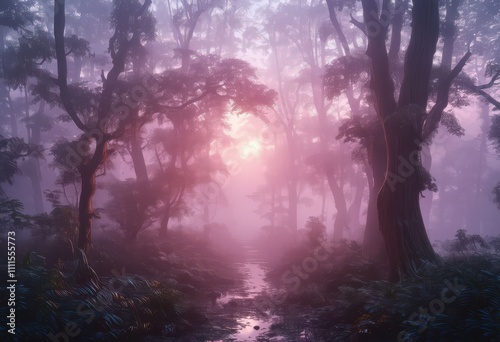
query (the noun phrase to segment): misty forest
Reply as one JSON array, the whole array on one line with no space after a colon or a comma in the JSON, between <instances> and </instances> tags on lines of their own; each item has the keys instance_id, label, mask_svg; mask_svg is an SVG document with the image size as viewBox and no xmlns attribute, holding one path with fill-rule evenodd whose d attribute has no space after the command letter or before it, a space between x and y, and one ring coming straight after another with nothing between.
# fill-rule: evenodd
<instances>
[{"instance_id":1,"label":"misty forest","mask_svg":"<svg viewBox=\"0 0 500 342\"><path fill-rule=\"evenodd\" d=\"M0 294L0 341L181 341L194 342L253 341L500 341L500 0L106 0L0 0Z\"/></svg>"}]
</instances>

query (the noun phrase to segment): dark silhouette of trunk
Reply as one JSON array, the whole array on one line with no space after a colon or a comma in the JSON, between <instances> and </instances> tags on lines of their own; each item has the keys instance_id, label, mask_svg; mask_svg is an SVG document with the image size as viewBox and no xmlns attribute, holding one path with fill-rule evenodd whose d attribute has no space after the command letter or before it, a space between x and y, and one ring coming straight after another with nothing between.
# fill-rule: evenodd
<instances>
[{"instance_id":1,"label":"dark silhouette of trunk","mask_svg":"<svg viewBox=\"0 0 500 342\"><path fill-rule=\"evenodd\" d=\"M79 202L79 207L78 211L79 215L79 234L77 247L85 252L90 245L92 236L91 236L93 216L93 206L92 199L96 189L96 175L94 170L85 168L80 170L81 180L81 190Z\"/></svg>"},{"instance_id":2,"label":"dark silhouette of trunk","mask_svg":"<svg viewBox=\"0 0 500 342\"><path fill-rule=\"evenodd\" d=\"M333 0L327 0L328 11L329 11L330 20L338 36L338 40L339 40L342 46L345 55L350 55L350 49L347 40L339 22L335 11L335 5Z\"/></svg>"},{"instance_id":3,"label":"dark silhouette of trunk","mask_svg":"<svg viewBox=\"0 0 500 342\"><path fill-rule=\"evenodd\" d=\"M425 190L427 191L423 192L420 199L422 216L425 224L428 225L430 221L431 212L432 208L433 196L433 192L429 190ZM431 167L432 161L432 157L430 153L430 149L428 145L421 145L422 153L421 151L421 158L422 165L429 173Z\"/></svg>"},{"instance_id":4,"label":"dark silhouette of trunk","mask_svg":"<svg viewBox=\"0 0 500 342\"><path fill-rule=\"evenodd\" d=\"M388 160L387 175L378 197L378 205L380 228L385 241L391 267L391 280L397 280L401 274L414 274L425 261L436 263L437 259L426 233L420 209L420 193L423 189L423 180L420 162L415 154L419 149L421 135L414 128L414 117L421 115L419 108L413 105L399 110L394 114L393 121L386 123L386 136ZM401 160L412 162L407 164Z\"/></svg>"},{"instance_id":5,"label":"dark silhouette of trunk","mask_svg":"<svg viewBox=\"0 0 500 342\"><path fill-rule=\"evenodd\" d=\"M453 53L455 39L456 37L456 27L455 22L458 17L458 8L462 0L447 0L446 3L446 12L445 21L442 27L443 47L442 51L441 68L445 71L450 71L451 69Z\"/></svg>"},{"instance_id":6,"label":"dark silhouette of trunk","mask_svg":"<svg viewBox=\"0 0 500 342\"><path fill-rule=\"evenodd\" d=\"M370 171L367 175L368 178L371 178L369 182L372 186L369 190L369 196L365 229L363 241L363 249L366 254L371 257L380 260L386 260L387 256L385 244L379 227L377 205L377 197L385 178L386 164L386 154L385 143L382 130L380 127L380 131L376 131L373 136L369 138L367 149L368 151L368 162Z\"/></svg>"},{"instance_id":7,"label":"dark silhouette of trunk","mask_svg":"<svg viewBox=\"0 0 500 342\"><path fill-rule=\"evenodd\" d=\"M149 179L147 168L144 157L142 148L141 143L139 139L139 131L136 129L134 129L132 136L130 140L130 151L129 151L132 161L137 181L140 182L148 183Z\"/></svg>"},{"instance_id":8,"label":"dark silhouette of trunk","mask_svg":"<svg viewBox=\"0 0 500 342\"><path fill-rule=\"evenodd\" d=\"M334 197L335 205L337 211L334 222L334 226L333 239L336 241L341 241L344 237L344 230L349 230L349 217L346 203L344 194L342 190L335 180L334 175L330 167L328 167L329 170L327 176L328 183L333 196Z\"/></svg>"},{"instance_id":9,"label":"dark silhouette of trunk","mask_svg":"<svg viewBox=\"0 0 500 342\"><path fill-rule=\"evenodd\" d=\"M387 153L387 169L386 176L377 200L380 228L385 242L390 264L390 278L395 281L404 275L413 274L426 262L437 264L438 260L431 245L426 232L420 209L419 196L424 187L424 176L419 154L423 137L434 131L434 124L439 122L442 113L448 102L448 93L451 82L461 70L468 57L456 67L440 87L436 104L429 113L424 124L425 110L427 104L430 73L439 33L439 17L438 0L413 0L412 19L412 32L405 60L404 74L398 104L394 98L394 87L389 68L389 60L385 43L387 28L382 26L377 20L378 6L375 0L363 0L364 22L369 24L373 32L368 32L368 45L366 53L371 60L372 70L371 87L377 101L377 112L384 125L384 131ZM387 6L388 2L384 2L382 6Z\"/></svg>"},{"instance_id":10,"label":"dark silhouette of trunk","mask_svg":"<svg viewBox=\"0 0 500 342\"><path fill-rule=\"evenodd\" d=\"M168 226L171 214L170 215L171 210L171 206L170 203L166 203L165 206L163 213L163 216L160 225L160 229L159 236L162 238L166 237L168 229Z\"/></svg>"}]
</instances>

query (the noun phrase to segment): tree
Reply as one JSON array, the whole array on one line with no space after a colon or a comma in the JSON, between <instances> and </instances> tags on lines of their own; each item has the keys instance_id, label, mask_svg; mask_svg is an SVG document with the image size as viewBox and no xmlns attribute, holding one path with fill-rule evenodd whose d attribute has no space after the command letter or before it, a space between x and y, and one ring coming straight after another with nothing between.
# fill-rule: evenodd
<instances>
[{"instance_id":1,"label":"tree","mask_svg":"<svg viewBox=\"0 0 500 342\"><path fill-rule=\"evenodd\" d=\"M117 112L113 110L113 97L119 83L119 77L125 69L126 60L129 54L131 46L137 42L143 40L154 39L153 17L147 11L152 1L147 0L142 4L134 0L123 2L114 2L112 18L112 26L115 30L108 44L113 66L106 76L102 74L102 91L95 93L86 91L76 86L69 86L64 32L65 28L65 1L54 1L54 34L58 76L55 83L59 89L61 104L78 128L85 133L79 141L81 148L76 150L89 154L89 158L83 158L73 151L73 162L81 175L81 188L79 204L79 229L78 248L86 251L91 242L92 221L95 216L93 209L92 200L96 187L96 172L100 168L107 158L109 141L122 134L127 122L126 118L122 118L114 131L110 131L112 122L116 119ZM87 104L77 106L76 99L79 91L87 94L90 98L91 107ZM94 114L90 124L83 121L80 115L89 114ZM89 153L91 141L95 141L95 147L93 153Z\"/></svg>"},{"instance_id":2,"label":"tree","mask_svg":"<svg viewBox=\"0 0 500 342\"><path fill-rule=\"evenodd\" d=\"M500 153L500 115L495 115L493 118L491 128L490 127L489 137L493 142L498 153ZM498 208L500 209L500 182L499 182L492 191L494 196L494 202L497 203Z\"/></svg>"},{"instance_id":3,"label":"tree","mask_svg":"<svg viewBox=\"0 0 500 342\"><path fill-rule=\"evenodd\" d=\"M338 17L344 8L354 10L353 3L342 1L326 0L331 26L327 31L334 40L340 51L340 57L330 62L325 71L324 82L325 93L328 98L339 98L342 94L346 97L351 113L351 118L343 123L339 128L337 139L343 138L344 142L357 142L360 149L357 154L359 161L363 163L369 187L369 194L363 243L364 252L382 261L386 257L383 246L383 240L379 228L376 205L376 197L383 183L386 163L385 154L385 144L381 124L376 120L373 111L373 98L367 94L364 86L367 82L365 75L370 73L367 57L359 56L350 46L357 48L358 33L345 34L345 29L339 23ZM396 25L391 43L390 59L395 66L399 64L398 58L400 45L400 38L398 28L402 28L404 8L393 19ZM362 25L351 16L351 22L365 34ZM394 74L397 83L399 73ZM354 96L359 92L358 98ZM366 45L364 39L362 45Z\"/></svg>"},{"instance_id":4,"label":"tree","mask_svg":"<svg viewBox=\"0 0 500 342\"><path fill-rule=\"evenodd\" d=\"M429 80L439 34L439 8L437 0L424 1L414 0L412 10L412 25L411 36L405 58L403 79L400 88L398 101L396 101L388 54L385 42L390 11L390 1L384 1L381 7L373 0L362 0L364 22L368 38L368 45L366 53L371 63L371 88L375 96L377 114L383 124L388 159L385 179L378 196L378 211L380 228L384 239L389 258L391 279L395 280L402 276L416 273L419 267L426 263L437 263L438 259L429 241L423 221L419 202L420 192L430 187L430 177L427 171L423 168L419 154L423 144L434 132L448 103L449 89L453 80L461 71L471 54L467 52L452 70L441 78L435 104L427 114Z\"/></svg>"}]
</instances>

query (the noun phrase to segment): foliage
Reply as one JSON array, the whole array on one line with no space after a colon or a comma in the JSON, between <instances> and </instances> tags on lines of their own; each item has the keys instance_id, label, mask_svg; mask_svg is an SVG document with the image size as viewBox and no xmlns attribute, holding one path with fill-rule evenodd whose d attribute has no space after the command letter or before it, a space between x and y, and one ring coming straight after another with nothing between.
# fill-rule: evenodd
<instances>
[{"instance_id":1,"label":"foliage","mask_svg":"<svg viewBox=\"0 0 500 342\"><path fill-rule=\"evenodd\" d=\"M17 161L31 155L37 157L41 157L40 148L31 144L26 144L21 138L5 138L0 135L0 224L1 230L20 228L24 228L29 222L28 216L23 213L23 206L22 202L16 199L11 199L6 196L1 186L2 182L12 184L14 176L20 173Z\"/></svg>"},{"instance_id":2,"label":"foliage","mask_svg":"<svg viewBox=\"0 0 500 342\"><path fill-rule=\"evenodd\" d=\"M500 115L495 115L492 117L490 129L488 137L492 141L494 146L498 153L500 153Z\"/></svg>"},{"instance_id":3,"label":"foliage","mask_svg":"<svg viewBox=\"0 0 500 342\"><path fill-rule=\"evenodd\" d=\"M352 88L355 84L361 81L366 81L369 73L369 65L366 57L360 56L344 56L336 59L329 64L326 68L324 79L325 94L330 98L335 98L339 96L347 90Z\"/></svg>"},{"instance_id":4,"label":"foliage","mask_svg":"<svg viewBox=\"0 0 500 342\"><path fill-rule=\"evenodd\" d=\"M21 201L14 199L8 199L5 195L0 193L0 231L6 231L8 230L25 228L29 223L29 217L25 215L23 211L24 207Z\"/></svg>"},{"instance_id":5,"label":"foliage","mask_svg":"<svg viewBox=\"0 0 500 342\"><path fill-rule=\"evenodd\" d=\"M485 256L444 258L441 266L430 266L420 269L417 277L404 279L397 283L392 283L385 280L386 274L375 271L373 261L367 260L356 248L345 246L348 248L336 248L331 259L322 265L328 269L309 274L309 279L301 281L299 290L289 293L284 304L276 309L284 319L270 327L272 334L282 334L287 337L292 338L303 332L313 341L390 341L397 340L399 334L406 334L415 341L436 341L440 340L467 341L471 339L479 341L495 341L499 327L500 289L498 280L500 268L500 259ZM449 284L456 285L452 290L461 290L452 302L446 304L443 312L434 315L429 309L431 301L441 298L441 293ZM290 269L291 265L300 264L300 260L271 271L270 277L281 276L284 270Z\"/></svg>"},{"instance_id":6,"label":"foliage","mask_svg":"<svg viewBox=\"0 0 500 342\"><path fill-rule=\"evenodd\" d=\"M139 232L151 226L154 221L154 214L155 206L160 197L160 189L156 186L151 185L147 183L129 179L124 181L117 181L108 185L108 190L110 194L110 199L106 205L105 210L108 216L115 222L116 222L128 240L134 240Z\"/></svg>"},{"instance_id":7,"label":"foliage","mask_svg":"<svg viewBox=\"0 0 500 342\"><path fill-rule=\"evenodd\" d=\"M35 145L25 143L23 139L15 137L11 138L5 138L0 135L0 193L2 193L1 187L1 183L8 182L6 183L12 184L14 175L21 173L17 164L17 159L22 159L28 156L40 157L42 156L39 147Z\"/></svg>"},{"instance_id":8,"label":"foliage","mask_svg":"<svg viewBox=\"0 0 500 342\"><path fill-rule=\"evenodd\" d=\"M494 201L497 205L497 206L500 210L500 183L498 183L494 188L492 191L492 192L494 196Z\"/></svg>"},{"instance_id":9,"label":"foliage","mask_svg":"<svg viewBox=\"0 0 500 342\"><path fill-rule=\"evenodd\" d=\"M69 266L51 268L45 265L45 257L32 252L25 256L23 264L17 265L16 277L23 286L16 288L16 334L21 341L45 340L48 333L56 334L64 331L66 325L73 322L81 329L77 339L83 341L138 340L147 335L175 339L201 325L210 325L205 313L205 305L210 302L209 294L214 291L224 291L234 283L234 269L227 264L225 257L216 253L196 235L173 234L170 242L160 242L152 235L146 235L138 244L128 245L109 235L106 239L97 239L89 256L89 262L101 277L97 283L76 284L72 276L60 270L74 268L73 262L68 262ZM0 292L0 299L7 302L8 292L5 287ZM0 314L7 316L9 307L0 307ZM0 335L6 334L6 326L0 328ZM7 273L6 266L2 266L0 271Z\"/></svg>"},{"instance_id":10,"label":"foliage","mask_svg":"<svg viewBox=\"0 0 500 342\"><path fill-rule=\"evenodd\" d=\"M78 215L76 209L73 207L68 205L62 206L57 204L50 213L44 213L36 215L32 217L33 224L32 229L33 236L39 241L43 241L55 235L61 237L66 238L76 244L76 240L78 223Z\"/></svg>"},{"instance_id":11,"label":"foliage","mask_svg":"<svg viewBox=\"0 0 500 342\"><path fill-rule=\"evenodd\" d=\"M325 226L318 217L309 217L307 222L305 226L307 230L307 235L311 243L316 244L320 241L324 239L326 232L326 228Z\"/></svg>"}]
</instances>

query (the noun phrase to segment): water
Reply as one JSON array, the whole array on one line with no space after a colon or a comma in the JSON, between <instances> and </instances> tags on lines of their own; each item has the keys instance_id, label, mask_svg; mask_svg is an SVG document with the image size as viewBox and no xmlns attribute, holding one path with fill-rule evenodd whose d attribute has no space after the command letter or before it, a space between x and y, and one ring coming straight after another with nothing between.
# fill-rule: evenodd
<instances>
[{"instance_id":1,"label":"water","mask_svg":"<svg viewBox=\"0 0 500 342\"><path fill-rule=\"evenodd\" d=\"M265 278L267 267L267 263L260 258L257 250L247 243L242 243L246 255L245 262L237 264L238 268L245 274L245 280L243 288L236 292L226 294L217 300L217 304L223 306L228 306L232 303L241 306L241 310L239 310L237 319L238 327L237 332L228 336L224 341L258 341L259 339L271 341L263 336L269 329L269 326L278 318L270 314L270 312L259 312L253 308L253 302L257 296L268 289L268 284ZM275 339L272 341L277 341L280 339Z\"/></svg>"}]
</instances>

